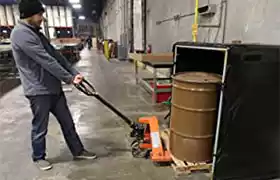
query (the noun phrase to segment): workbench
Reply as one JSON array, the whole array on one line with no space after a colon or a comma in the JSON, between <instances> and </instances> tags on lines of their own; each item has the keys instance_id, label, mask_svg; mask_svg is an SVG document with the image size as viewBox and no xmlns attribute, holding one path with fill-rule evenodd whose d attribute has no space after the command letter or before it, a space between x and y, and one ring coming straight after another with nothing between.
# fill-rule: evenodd
<instances>
[{"instance_id":1,"label":"workbench","mask_svg":"<svg viewBox=\"0 0 280 180\"><path fill-rule=\"evenodd\" d=\"M0 80L3 79L11 79L18 78L18 72L13 58L11 45L9 44L0 44Z\"/></svg>"},{"instance_id":2,"label":"workbench","mask_svg":"<svg viewBox=\"0 0 280 180\"><path fill-rule=\"evenodd\" d=\"M80 60L80 53L79 49L80 43L76 42L72 42L71 44L71 42L61 43L55 43L53 42L52 44L57 51L61 52L64 57L68 59L70 63L74 63Z\"/></svg>"},{"instance_id":3,"label":"workbench","mask_svg":"<svg viewBox=\"0 0 280 180\"><path fill-rule=\"evenodd\" d=\"M171 77L173 70L173 54L169 53L162 53L158 54L130 54L130 58L134 60L135 74L136 84L140 84L141 85L149 92L153 94L152 100L153 104L159 103L158 102L158 96L156 96L160 93L171 92L171 88L159 89L157 85L160 81L167 81L169 85L170 83L171 85ZM142 65L147 66L152 68L152 78L143 78L139 77L139 66L144 66ZM160 69L169 69L170 71L169 75L166 77L159 77L158 74L158 70Z\"/></svg>"}]
</instances>

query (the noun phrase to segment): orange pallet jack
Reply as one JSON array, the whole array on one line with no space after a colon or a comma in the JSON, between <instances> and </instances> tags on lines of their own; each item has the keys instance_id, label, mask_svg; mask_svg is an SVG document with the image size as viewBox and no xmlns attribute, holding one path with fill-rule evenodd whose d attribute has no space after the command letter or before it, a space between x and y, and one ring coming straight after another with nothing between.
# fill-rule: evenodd
<instances>
[{"instance_id":1,"label":"orange pallet jack","mask_svg":"<svg viewBox=\"0 0 280 180\"><path fill-rule=\"evenodd\" d=\"M170 155L163 145L160 135L159 130L159 125L158 120L155 116L147 117L143 117L139 118L138 122L134 122L134 121L130 119L122 113L110 103L97 93L93 86L86 80L83 80L82 83L75 85L77 89L84 93L85 95L94 97L119 116L123 120L129 125L132 130L129 136L134 139L131 144L132 149L131 150L133 157L140 158L150 158L152 162L157 165L161 165L163 164L170 163L172 160Z\"/></svg>"},{"instance_id":2,"label":"orange pallet jack","mask_svg":"<svg viewBox=\"0 0 280 180\"><path fill-rule=\"evenodd\" d=\"M142 124L146 124L143 137L140 141L136 139L131 145L132 149L132 153L134 157L145 157L145 155L151 159L154 163L159 164L164 163L168 163L172 161L171 157L169 153L165 148L162 143L162 142L159 131L159 126L158 119L154 116L150 116L152 117L145 117L139 118L139 123Z\"/></svg>"}]
</instances>

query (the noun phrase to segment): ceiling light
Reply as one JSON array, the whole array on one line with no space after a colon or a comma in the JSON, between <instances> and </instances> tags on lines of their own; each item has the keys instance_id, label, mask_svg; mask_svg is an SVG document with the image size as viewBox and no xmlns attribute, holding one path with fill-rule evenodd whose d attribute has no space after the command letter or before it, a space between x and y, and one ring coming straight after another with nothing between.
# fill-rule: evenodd
<instances>
[{"instance_id":1,"label":"ceiling light","mask_svg":"<svg viewBox=\"0 0 280 180\"><path fill-rule=\"evenodd\" d=\"M85 16L79 16L80 21L81 20L84 20L85 18Z\"/></svg>"},{"instance_id":2,"label":"ceiling light","mask_svg":"<svg viewBox=\"0 0 280 180\"><path fill-rule=\"evenodd\" d=\"M81 4L74 4L72 5L74 9L80 9L81 8Z\"/></svg>"},{"instance_id":3,"label":"ceiling light","mask_svg":"<svg viewBox=\"0 0 280 180\"><path fill-rule=\"evenodd\" d=\"M76 3L80 3L80 0L69 0L69 3L75 4Z\"/></svg>"}]
</instances>

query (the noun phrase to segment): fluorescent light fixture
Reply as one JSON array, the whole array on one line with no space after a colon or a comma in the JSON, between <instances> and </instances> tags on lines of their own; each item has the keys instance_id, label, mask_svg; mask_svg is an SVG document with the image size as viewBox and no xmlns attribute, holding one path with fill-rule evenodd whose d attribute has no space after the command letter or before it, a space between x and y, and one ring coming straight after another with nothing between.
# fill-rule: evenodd
<instances>
[{"instance_id":1,"label":"fluorescent light fixture","mask_svg":"<svg viewBox=\"0 0 280 180\"><path fill-rule=\"evenodd\" d=\"M69 3L75 4L76 3L80 3L80 0L69 0Z\"/></svg>"},{"instance_id":2,"label":"fluorescent light fixture","mask_svg":"<svg viewBox=\"0 0 280 180\"><path fill-rule=\"evenodd\" d=\"M85 16L79 16L80 21L81 20L84 20L85 18Z\"/></svg>"},{"instance_id":3,"label":"fluorescent light fixture","mask_svg":"<svg viewBox=\"0 0 280 180\"><path fill-rule=\"evenodd\" d=\"M81 4L74 4L72 5L74 9L80 9L81 8Z\"/></svg>"}]
</instances>

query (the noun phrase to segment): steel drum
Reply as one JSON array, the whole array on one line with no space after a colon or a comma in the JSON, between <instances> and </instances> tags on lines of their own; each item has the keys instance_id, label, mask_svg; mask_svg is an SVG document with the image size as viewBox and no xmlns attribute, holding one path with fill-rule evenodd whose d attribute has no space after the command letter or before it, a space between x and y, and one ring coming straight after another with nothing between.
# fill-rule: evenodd
<instances>
[{"instance_id":1,"label":"steel drum","mask_svg":"<svg viewBox=\"0 0 280 180\"><path fill-rule=\"evenodd\" d=\"M202 72L187 72L185 73L181 73L173 76L172 99L170 126L170 151L174 157L184 161L196 163L201 162L211 161L212 159L213 139L217 117L217 112L218 88L221 82L221 76L217 74L206 73Z\"/></svg>"}]
</instances>

